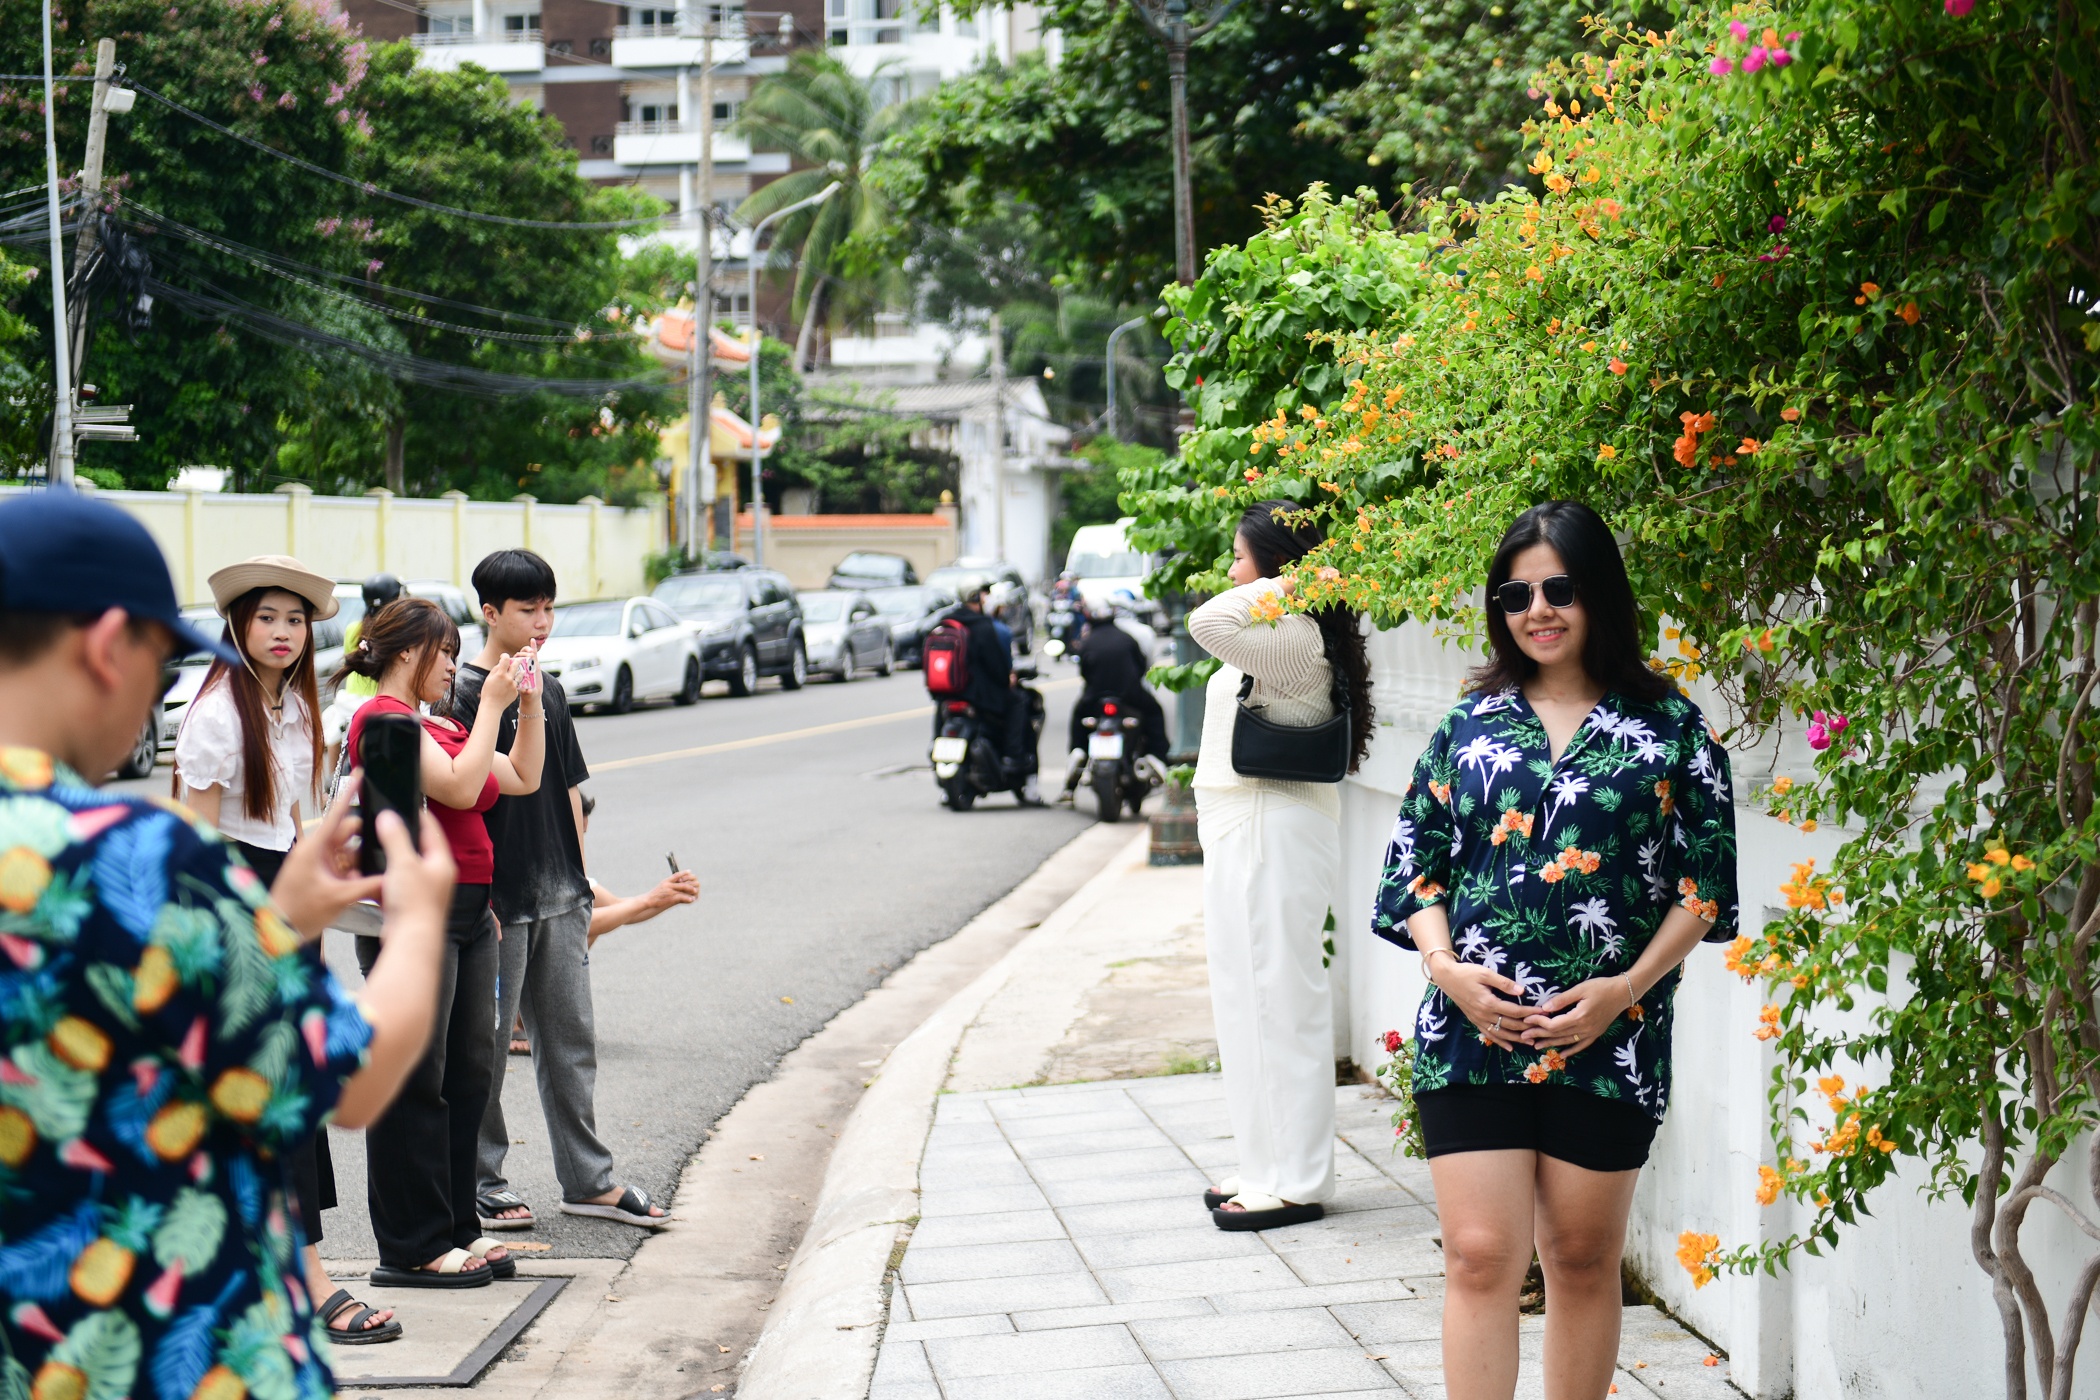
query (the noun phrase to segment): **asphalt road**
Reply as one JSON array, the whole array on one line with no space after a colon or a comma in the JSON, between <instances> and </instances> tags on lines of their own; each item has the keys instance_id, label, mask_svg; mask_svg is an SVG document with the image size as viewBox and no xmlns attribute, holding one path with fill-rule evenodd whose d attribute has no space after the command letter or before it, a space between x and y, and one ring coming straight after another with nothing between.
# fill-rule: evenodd
<instances>
[{"instance_id":1,"label":"asphalt road","mask_svg":"<svg viewBox=\"0 0 2100 1400\"><path fill-rule=\"evenodd\" d=\"M618 1177L664 1200L710 1126L790 1050L918 951L952 934L1091 822L1091 810L1020 809L1009 796L984 799L968 814L943 808L926 759L931 709L916 671L782 691L769 679L753 697L729 699L716 683L696 708L653 707L622 716L581 716L578 736L594 774L585 789L598 800L586 852L592 875L618 894L637 892L664 876L667 851L700 876L701 901L601 939L591 957L599 1058L596 1126L615 1156ZM526 1239L549 1243L551 1257L628 1257L645 1233L630 1226L563 1215L529 1060L509 1056L504 1102L513 1142L506 1171L541 1223ZM364 1202L363 1135L331 1130L340 1207L324 1213L324 1256L368 1260L376 1255ZM1045 770L1061 768L1061 738L1079 686L1071 667L1051 667L1045 674ZM347 937L329 935L328 960L348 982L358 977ZM121 786L165 790L166 767L153 779ZM677 1201L680 1214L706 1210L706 1201ZM1062 774L1044 772L1051 792Z\"/></svg>"}]
</instances>

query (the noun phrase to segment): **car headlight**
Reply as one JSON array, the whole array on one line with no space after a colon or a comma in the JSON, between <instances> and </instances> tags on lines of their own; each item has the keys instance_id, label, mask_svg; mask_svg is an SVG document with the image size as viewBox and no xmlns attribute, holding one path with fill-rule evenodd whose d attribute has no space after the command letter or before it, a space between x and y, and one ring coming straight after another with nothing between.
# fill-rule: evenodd
<instances>
[{"instance_id":1,"label":"car headlight","mask_svg":"<svg viewBox=\"0 0 2100 1400\"><path fill-rule=\"evenodd\" d=\"M599 658L579 658L566 662L563 669L573 672L596 669L602 664Z\"/></svg>"}]
</instances>

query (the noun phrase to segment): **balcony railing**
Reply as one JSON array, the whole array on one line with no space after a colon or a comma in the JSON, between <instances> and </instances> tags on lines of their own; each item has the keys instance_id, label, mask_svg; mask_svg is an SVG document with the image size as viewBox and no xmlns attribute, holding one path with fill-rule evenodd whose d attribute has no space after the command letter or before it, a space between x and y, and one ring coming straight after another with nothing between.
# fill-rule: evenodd
<instances>
[{"instance_id":1,"label":"balcony railing","mask_svg":"<svg viewBox=\"0 0 2100 1400\"><path fill-rule=\"evenodd\" d=\"M418 33L409 36L409 41L414 48L477 44L523 43L537 46L543 44L543 30L535 28L491 30L485 33L468 32L442 33Z\"/></svg>"},{"instance_id":2,"label":"balcony railing","mask_svg":"<svg viewBox=\"0 0 2100 1400\"><path fill-rule=\"evenodd\" d=\"M675 39L683 37L701 37L710 21L701 17L690 30L680 22L617 25L613 37L620 39ZM741 39L747 37L744 13L740 9L723 13L719 21L713 24L715 37L722 39Z\"/></svg>"}]
</instances>

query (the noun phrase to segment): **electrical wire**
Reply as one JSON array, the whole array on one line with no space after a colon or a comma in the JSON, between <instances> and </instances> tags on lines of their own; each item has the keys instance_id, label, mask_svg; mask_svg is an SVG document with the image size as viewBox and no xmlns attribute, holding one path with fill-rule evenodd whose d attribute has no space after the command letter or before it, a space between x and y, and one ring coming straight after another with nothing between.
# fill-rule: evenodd
<instances>
[{"instance_id":1,"label":"electrical wire","mask_svg":"<svg viewBox=\"0 0 2100 1400\"><path fill-rule=\"evenodd\" d=\"M557 328L573 328L577 322L522 312L499 309L387 284L325 268L284 255L261 250L193 228L130 198L122 206L126 212L138 212L171 235L259 265L277 265L427 304ZM593 339L611 338L635 332L593 331Z\"/></svg>"},{"instance_id":2,"label":"electrical wire","mask_svg":"<svg viewBox=\"0 0 2100 1400\"><path fill-rule=\"evenodd\" d=\"M200 317L232 322L270 342L361 360L379 369L389 378L492 400L545 392L565 397L599 399L624 391L660 388L670 383L663 374L615 379L554 378L496 372L371 345L300 322L227 295L183 287L153 276L145 280L145 290Z\"/></svg>"},{"instance_id":3,"label":"electrical wire","mask_svg":"<svg viewBox=\"0 0 2100 1400\"><path fill-rule=\"evenodd\" d=\"M319 176L350 186L368 196L386 199L439 214L511 227L582 232L661 227L668 216L618 220L569 222L525 219L458 208L380 188L373 184L310 162L228 127L142 84L133 82L133 90L194 121L272 157Z\"/></svg>"}]
</instances>

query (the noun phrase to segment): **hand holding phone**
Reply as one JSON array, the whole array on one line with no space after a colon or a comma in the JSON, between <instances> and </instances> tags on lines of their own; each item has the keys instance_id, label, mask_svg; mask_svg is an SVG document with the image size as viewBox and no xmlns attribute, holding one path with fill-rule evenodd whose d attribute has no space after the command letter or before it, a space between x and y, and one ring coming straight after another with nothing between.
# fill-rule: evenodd
<instances>
[{"instance_id":1,"label":"hand holding phone","mask_svg":"<svg viewBox=\"0 0 2100 1400\"><path fill-rule=\"evenodd\" d=\"M360 732L358 763L363 770L358 799L362 822L358 869L365 875L382 875L386 869L385 849L376 836L376 820L381 811L393 811L403 820L410 843L420 847L420 819L423 802L421 771L422 726L412 717L399 714L371 715Z\"/></svg>"},{"instance_id":2,"label":"hand holding phone","mask_svg":"<svg viewBox=\"0 0 2100 1400\"><path fill-rule=\"evenodd\" d=\"M517 686L521 694L536 693L540 687L537 669L537 658L538 642L532 641L516 655L515 663Z\"/></svg>"}]
</instances>

